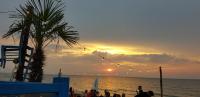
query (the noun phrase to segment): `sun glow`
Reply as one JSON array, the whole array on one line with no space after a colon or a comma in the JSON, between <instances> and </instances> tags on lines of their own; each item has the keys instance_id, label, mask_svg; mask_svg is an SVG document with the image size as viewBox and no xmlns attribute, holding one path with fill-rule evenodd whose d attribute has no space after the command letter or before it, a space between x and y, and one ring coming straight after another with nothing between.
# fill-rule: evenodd
<instances>
[{"instance_id":1,"label":"sun glow","mask_svg":"<svg viewBox=\"0 0 200 97\"><path fill-rule=\"evenodd\" d=\"M85 49L85 53L91 53L95 51L103 52L111 54L116 54L131 55L136 55L149 54L153 54L151 53L155 54L159 54L160 53L153 51L155 50L150 50L146 48L139 47L133 46L135 47L131 46L117 45L112 45L106 44L108 45L97 43L84 43L84 44L87 48Z\"/></svg>"},{"instance_id":2,"label":"sun glow","mask_svg":"<svg viewBox=\"0 0 200 97\"><path fill-rule=\"evenodd\" d=\"M83 45L72 48L74 49L69 49L69 48L64 46L64 48L57 53L57 56L64 56L68 55L81 56L92 54L94 54L94 52L101 52L110 54L115 55L119 54L126 55L135 55L152 54L160 54L157 52L154 51L156 50L150 50L146 48L139 47L133 46L135 47L131 46L116 45L112 45L106 44L108 45L97 43L83 43Z\"/></svg>"},{"instance_id":3,"label":"sun glow","mask_svg":"<svg viewBox=\"0 0 200 97\"><path fill-rule=\"evenodd\" d=\"M143 52L134 51L134 50L133 46L132 48L128 47L118 46L113 46L103 45L99 45L97 44L95 48L96 50L97 48L97 51L101 52L105 52L111 54L122 54L126 55L139 54L143 54Z\"/></svg>"},{"instance_id":4,"label":"sun glow","mask_svg":"<svg viewBox=\"0 0 200 97\"><path fill-rule=\"evenodd\" d=\"M107 69L108 72L112 72L114 70L110 68Z\"/></svg>"}]
</instances>

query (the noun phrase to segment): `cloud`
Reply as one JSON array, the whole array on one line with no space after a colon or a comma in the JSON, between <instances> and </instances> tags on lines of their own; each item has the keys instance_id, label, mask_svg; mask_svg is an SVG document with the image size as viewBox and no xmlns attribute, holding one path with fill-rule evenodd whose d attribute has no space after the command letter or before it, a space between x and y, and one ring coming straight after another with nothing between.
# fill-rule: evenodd
<instances>
[{"instance_id":1,"label":"cloud","mask_svg":"<svg viewBox=\"0 0 200 97\"><path fill-rule=\"evenodd\" d=\"M129 55L131 56L123 55L117 55L113 57L114 60L123 61L128 61L136 63L151 64L165 64L174 65L189 64L199 64L200 62L195 60L193 60L182 58L178 58L178 57L166 54L146 54L142 55Z\"/></svg>"},{"instance_id":2,"label":"cloud","mask_svg":"<svg viewBox=\"0 0 200 97\"><path fill-rule=\"evenodd\" d=\"M87 45L87 49L85 50L81 47L77 46L79 47L70 48L70 49L66 46L61 45L61 47L56 50L54 49L55 45L56 44L52 44L45 49L45 54L47 55L46 62L45 60L46 65L44 67L45 73L49 74L57 74L57 73L61 67L62 69L63 74L76 75L105 75L109 74L113 75L117 75L134 76L156 76L158 73L158 67L161 65L165 67L165 74L169 76L170 77L174 75L172 74L179 74L183 75L190 74L194 74L191 72L196 72L200 71L197 68L200 63L200 62L196 60L192 60L185 57L179 57L165 53L158 53L154 52L142 54L142 53L137 54L135 53L126 54L116 53L112 53L111 54L109 50L99 50L99 48L95 45L93 46ZM105 71L108 68L112 68L115 70L112 74ZM115 46L110 50L114 50L120 48ZM136 52L137 51L142 52L143 49L137 48ZM130 46L130 50L129 52L133 51ZM6 43L6 41L1 41L2 43ZM126 47L125 49L121 49L126 51L127 49ZM102 47L106 47L108 46L104 46Z\"/></svg>"},{"instance_id":3,"label":"cloud","mask_svg":"<svg viewBox=\"0 0 200 97\"><path fill-rule=\"evenodd\" d=\"M104 52L95 51L90 54L86 54L81 56L77 56L72 54L65 55L61 57L58 57L48 56L49 60L48 65L50 62L50 64L54 63L55 64L71 64L82 67L82 66L92 69L93 67L97 67L97 65L111 65L130 66L137 66L137 67L145 65L146 66L164 65L169 66L179 66L192 65L196 65L200 64L200 62L199 61L183 58L181 58L167 54L151 54L135 55L131 55L115 54L111 54Z\"/></svg>"}]
</instances>

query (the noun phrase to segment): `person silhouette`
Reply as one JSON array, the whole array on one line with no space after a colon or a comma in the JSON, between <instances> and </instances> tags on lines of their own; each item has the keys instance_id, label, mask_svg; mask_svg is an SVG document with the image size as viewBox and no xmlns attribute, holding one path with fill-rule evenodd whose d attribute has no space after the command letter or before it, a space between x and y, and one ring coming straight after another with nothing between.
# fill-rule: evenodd
<instances>
[{"instance_id":1,"label":"person silhouette","mask_svg":"<svg viewBox=\"0 0 200 97\"><path fill-rule=\"evenodd\" d=\"M142 87L143 86L138 86L138 87L137 91L136 89L137 95L143 92Z\"/></svg>"},{"instance_id":2,"label":"person silhouette","mask_svg":"<svg viewBox=\"0 0 200 97\"><path fill-rule=\"evenodd\" d=\"M139 94L138 94L134 97L150 97L154 96L154 95L153 91L149 91L147 92L143 92Z\"/></svg>"}]
</instances>

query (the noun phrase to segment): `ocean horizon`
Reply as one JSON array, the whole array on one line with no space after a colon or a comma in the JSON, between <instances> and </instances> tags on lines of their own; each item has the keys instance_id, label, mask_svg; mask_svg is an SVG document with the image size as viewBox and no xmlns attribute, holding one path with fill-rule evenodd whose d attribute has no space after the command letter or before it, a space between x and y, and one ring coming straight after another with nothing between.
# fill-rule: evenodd
<instances>
[{"instance_id":1,"label":"ocean horizon","mask_svg":"<svg viewBox=\"0 0 200 97\"><path fill-rule=\"evenodd\" d=\"M99 90L100 94L104 95L104 90L106 89L110 91L111 95L111 96L115 93L121 94L124 93L126 94L126 97L134 97L135 94L136 96L136 90L139 85L143 86L143 90L145 91L149 91L149 90L153 91L155 95L154 97L160 97L160 87L159 78L153 78L133 77L127 77L107 76L101 76L87 75L89 76L83 75L63 75L63 77L67 77L66 76L70 78L70 87L74 87L72 88L77 92L81 93L85 91L85 90L89 90L92 89L95 79L98 78L99 82L98 87L99 85ZM199 97L200 93L200 79L173 79L165 78L163 79L164 97ZM43 78L43 83L50 83L53 81L53 77L57 76L58 75L45 74ZM9 81L10 77L10 74L6 73L0 73L0 80L3 81Z\"/></svg>"}]
</instances>

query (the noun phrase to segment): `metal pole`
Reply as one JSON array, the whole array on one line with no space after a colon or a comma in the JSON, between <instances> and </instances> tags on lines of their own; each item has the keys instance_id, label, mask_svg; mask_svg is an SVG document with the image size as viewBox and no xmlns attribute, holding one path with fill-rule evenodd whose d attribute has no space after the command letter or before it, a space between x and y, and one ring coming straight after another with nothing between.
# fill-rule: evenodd
<instances>
[{"instance_id":1,"label":"metal pole","mask_svg":"<svg viewBox=\"0 0 200 97\"><path fill-rule=\"evenodd\" d=\"M161 66L159 67L160 73L160 88L161 92L160 90L161 94L161 97L163 97L163 88L162 75L162 70Z\"/></svg>"}]
</instances>

